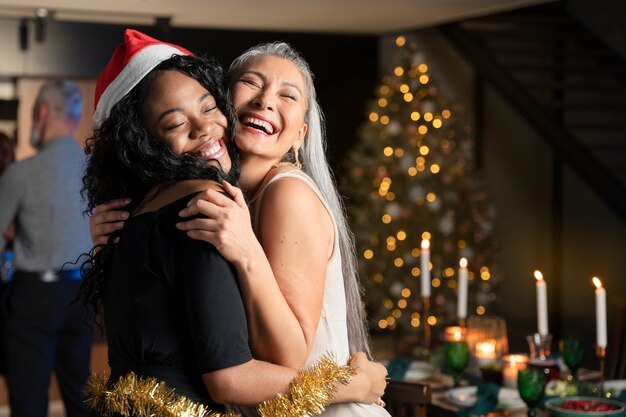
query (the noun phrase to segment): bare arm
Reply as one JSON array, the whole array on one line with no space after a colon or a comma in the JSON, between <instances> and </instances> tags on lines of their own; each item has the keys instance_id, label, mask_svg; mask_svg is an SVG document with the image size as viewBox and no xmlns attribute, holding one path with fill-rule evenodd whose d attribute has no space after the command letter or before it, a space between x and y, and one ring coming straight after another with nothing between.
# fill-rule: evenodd
<instances>
[{"instance_id":1,"label":"bare arm","mask_svg":"<svg viewBox=\"0 0 626 417\"><path fill-rule=\"evenodd\" d=\"M291 381L298 375L295 370L255 360L252 360L243 364L202 375L202 378L211 398L220 403L226 403L248 405L255 405L274 398L277 393L288 394ZM363 353L358 353L351 361L350 365L356 372L347 386L339 383L334 385L335 393L333 403L353 401L365 403L372 403L379 397L383 395L386 385L385 380L386 370L382 365L369 361Z\"/></svg>"},{"instance_id":2,"label":"bare arm","mask_svg":"<svg viewBox=\"0 0 626 417\"><path fill-rule=\"evenodd\" d=\"M265 353L292 364L302 365L312 349L321 314L328 261L332 253L334 234L331 218L317 196L308 185L297 179L281 179L268 187L261 205L258 233L260 242L265 251L276 282L286 304L282 304L280 297L268 292L268 286L261 282L255 275L247 282L249 295L257 307L255 311L258 315L254 323L260 327L251 332L251 340L263 343L263 335L269 332L277 335L271 346L266 341L264 345ZM288 329L289 333L284 332L282 322L285 317L293 321Z\"/></svg>"},{"instance_id":3,"label":"bare arm","mask_svg":"<svg viewBox=\"0 0 626 417\"><path fill-rule=\"evenodd\" d=\"M287 179L275 182L267 190L262 203L259 235L260 245L253 233L248 212L241 197L231 200L218 193L205 192L191 201L188 209L180 215L191 215L201 211L209 219L198 219L181 224L179 228L188 230L191 237L208 241L216 246L225 257L236 265L248 314L251 346L256 357L296 369L302 366L312 347L321 312L327 262L332 248L333 231L330 217L313 191L301 181ZM225 186L228 192L240 190Z\"/></svg>"},{"instance_id":4,"label":"bare arm","mask_svg":"<svg viewBox=\"0 0 626 417\"><path fill-rule=\"evenodd\" d=\"M226 404L256 405L272 398L278 393L287 394L290 381L298 375L294 369L282 367L255 360L252 360L243 364L202 375L206 389L213 400L219 403Z\"/></svg>"}]
</instances>

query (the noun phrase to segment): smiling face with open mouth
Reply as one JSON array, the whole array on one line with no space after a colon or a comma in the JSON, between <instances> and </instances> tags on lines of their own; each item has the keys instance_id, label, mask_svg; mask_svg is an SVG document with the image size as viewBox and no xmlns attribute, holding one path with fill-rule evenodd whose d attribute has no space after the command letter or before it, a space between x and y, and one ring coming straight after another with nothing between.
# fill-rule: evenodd
<instances>
[{"instance_id":1,"label":"smiling face with open mouth","mask_svg":"<svg viewBox=\"0 0 626 417\"><path fill-rule=\"evenodd\" d=\"M303 141L308 127L304 120L307 103L304 79L297 66L288 60L272 55L264 55L249 60L238 74L232 87L233 103L236 110L238 121L236 137L236 145L240 149L243 160L251 160L250 156L256 156L275 164L292 148L298 149Z\"/></svg>"},{"instance_id":2,"label":"smiling face with open mouth","mask_svg":"<svg viewBox=\"0 0 626 417\"><path fill-rule=\"evenodd\" d=\"M160 71L155 77L150 93L146 102L148 107L145 113L144 122L150 133L167 142L175 153L179 154L190 153L196 154L209 163L220 167L225 172L230 171L231 161L225 143L226 138L227 120L219 109L212 94L197 81L183 73L176 71Z\"/></svg>"}]
</instances>

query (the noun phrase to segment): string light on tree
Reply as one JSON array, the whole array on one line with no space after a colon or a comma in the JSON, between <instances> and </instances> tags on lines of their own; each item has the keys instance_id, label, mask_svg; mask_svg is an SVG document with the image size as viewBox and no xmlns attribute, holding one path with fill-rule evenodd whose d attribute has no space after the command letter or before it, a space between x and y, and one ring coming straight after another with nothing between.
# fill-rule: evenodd
<instances>
[{"instance_id":1,"label":"string light on tree","mask_svg":"<svg viewBox=\"0 0 626 417\"><path fill-rule=\"evenodd\" d=\"M496 297L494 290L501 278L493 259L498 245L492 235L494 213L472 164L474 148L471 126L466 122L462 106L449 102L436 84L431 69L413 43L401 35L395 41L398 60L375 90L375 95L365 112L364 122L358 133L359 140L349 154L346 165L347 175L342 176L342 193L348 197L347 202L358 251L362 256L359 262L361 278L366 290L366 308L373 328L383 331L404 331L418 328L426 322L447 323L458 320L456 306L458 280L455 272L461 257L473 260L467 270L468 304L476 307L472 313L486 314ZM430 279L431 303L428 317L420 317L423 307L421 284ZM422 244L423 239L429 240L429 261L425 267ZM401 291L407 288L412 297L403 297ZM393 316L394 309L399 309L400 315ZM393 307L389 308L384 304L387 299Z\"/></svg>"}]
</instances>

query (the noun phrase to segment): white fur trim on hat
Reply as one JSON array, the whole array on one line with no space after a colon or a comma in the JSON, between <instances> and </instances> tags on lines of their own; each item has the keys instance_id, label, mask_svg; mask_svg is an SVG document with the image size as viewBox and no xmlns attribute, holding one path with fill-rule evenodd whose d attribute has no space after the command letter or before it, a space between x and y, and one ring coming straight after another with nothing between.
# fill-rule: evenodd
<instances>
[{"instance_id":1,"label":"white fur trim on hat","mask_svg":"<svg viewBox=\"0 0 626 417\"><path fill-rule=\"evenodd\" d=\"M96 125L99 125L102 121L108 117L113 106L127 94L153 69L163 61L175 55L187 55L186 53L172 46L165 44L150 45L137 52L120 72L118 76L106 87L99 100L93 116Z\"/></svg>"}]
</instances>

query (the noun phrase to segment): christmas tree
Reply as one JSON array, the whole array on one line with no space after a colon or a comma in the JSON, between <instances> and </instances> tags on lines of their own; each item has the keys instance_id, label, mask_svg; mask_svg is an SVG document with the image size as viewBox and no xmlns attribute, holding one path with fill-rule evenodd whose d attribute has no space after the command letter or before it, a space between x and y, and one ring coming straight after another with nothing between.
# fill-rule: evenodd
<instances>
[{"instance_id":1,"label":"christmas tree","mask_svg":"<svg viewBox=\"0 0 626 417\"><path fill-rule=\"evenodd\" d=\"M376 90L376 97L368 106L367 119L358 132L359 140L348 156L347 174L342 182L342 191L347 198L351 227L355 234L361 280L366 290L366 306L372 331L405 331L423 326L426 319L431 326L453 323L456 319L457 268L461 257L467 257L469 265L469 287L468 314L486 314L495 300L494 288L501 277L493 263L497 244L492 235L493 212L473 165L474 143L471 130L460 107L447 102L431 78L428 66L414 44L408 43L405 37L399 36L395 41L399 58L392 74L384 77L382 83ZM424 317L423 299L420 292L420 262L421 242L424 238L430 242L430 269L432 292L428 317Z\"/></svg>"}]
</instances>

